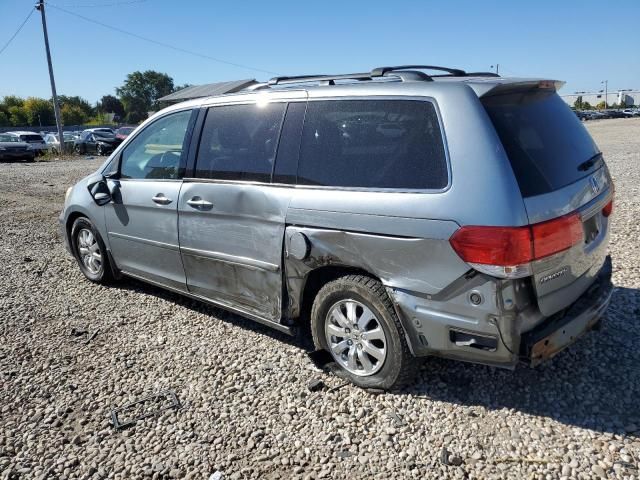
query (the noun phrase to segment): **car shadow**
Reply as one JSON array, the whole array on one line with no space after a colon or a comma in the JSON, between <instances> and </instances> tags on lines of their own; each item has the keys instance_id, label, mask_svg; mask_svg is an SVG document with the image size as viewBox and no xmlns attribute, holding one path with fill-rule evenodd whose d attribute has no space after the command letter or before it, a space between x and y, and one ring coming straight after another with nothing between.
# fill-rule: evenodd
<instances>
[{"instance_id":1,"label":"car shadow","mask_svg":"<svg viewBox=\"0 0 640 480\"><path fill-rule=\"evenodd\" d=\"M615 287L611 304L605 314L600 330L588 333L574 344L545 363L534 368L523 365L510 370L432 357L425 359L414 382L393 394L408 395L467 406L478 406L489 410L512 409L523 413L551 418L561 423L598 431L640 437L640 321L640 289ZM310 354L314 349L308 329L303 329L293 337L233 313L164 289L132 279L126 278L115 287L153 295L195 311L305 350Z\"/></svg>"},{"instance_id":2,"label":"car shadow","mask_svg":"<svg viewBox=\"0 0 640 480\"><path fill-rule=\"evenodd\" d=\"M611 304L604 316L600 330L588 333L568 348L538 367L518 366L514 371L435 358L426 361L414 384L403 389L402 393L468 406L479 406L490 410L511 409L532 415L548 417L565 424L599 431L640 437L640 336L640 290L617 287L614 291Z\"/></svg>"}]
</instances>

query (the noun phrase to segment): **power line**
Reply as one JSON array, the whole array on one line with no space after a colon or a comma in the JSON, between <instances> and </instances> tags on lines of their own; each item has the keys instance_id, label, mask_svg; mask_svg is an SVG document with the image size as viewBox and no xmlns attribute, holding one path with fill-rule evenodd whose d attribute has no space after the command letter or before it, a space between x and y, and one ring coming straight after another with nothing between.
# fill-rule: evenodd
<instances>
[{"instance_id":1,"label":"power line","mask_svg":"<svg viewBox=\"0 0 640 480\"><path fill-rule=\"evenodd\" d=\"M118 32L151 43L184 53L203 58L216 62L225 64L245 69L269 74L278 75L276 72L253 67L220 59L207 55L185 49L139 35L101 22L87 17L47 2L50 7L61 11L84 20Z\"/></svg>"},{"instance_id":2,"label":"power line","mask_svg":"<svg viewBox=\"0 0 640 480\"><path fill-rule=\"evenodd\" d=\"M18 34L27 22L35 10L32 8L29 13L25 19L21 24L17 30L0 50L0 54L2 54L7 47L11 44L14 39Z\"/></svg>"},{"instance_id":3,"label":"power line","mask_svg":"<svg viewBox=\"0 0 640 480\"><path fill-rule=\"evenodd\" d=\"M53 7L57 6L61 7L76 8L92 7L91 8L97 7L101 7L120 6L133 4L142 3L146 2L148 0L126 0L122 1L118 1L107 3L103 3L83 4L79 3L71 4L64 4L58 5L48 2L46 3Z\"/></svg>"}]
</instances>

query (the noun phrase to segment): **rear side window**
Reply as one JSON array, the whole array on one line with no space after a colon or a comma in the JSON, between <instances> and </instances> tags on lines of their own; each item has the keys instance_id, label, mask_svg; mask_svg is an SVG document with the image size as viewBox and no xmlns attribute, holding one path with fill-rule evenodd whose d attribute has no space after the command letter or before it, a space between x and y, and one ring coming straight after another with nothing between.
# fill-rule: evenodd
<instances>
[{"instance_id":1,"label":"rear side window","mask_svg":"<svg viewBox=\"0 0 640 480\"><path fill-rule=\"evenodd\" d=\"M200 178L270 182L278 140L286 106L286 103L271 103L266 105L231 105L210 108L207 114L200 143L196 166L196 176Z\"/></svg>"},{"instance_id":2,"label":"rear side window","mask_svg":"<svg viewBox=\"0 0 640 480\"><path fill-rule=\"evenodd\" d=\"M554 91L539 90L534 92L515 93L485 97L482 102L496 130L508 156L523 197L528 197L548 193L568 185L590 174L602 164L601 160L588 162L599 155L599 150L586 130L574 113Z\"/></svg>"},{"instance_id":3,"label":"rear side window","mask_svg":"<svg viewBox=\"0 0 640 480\"><path fill-rule=\"evenodd\" d=\"M401 100L332 100L309 102L304 124L298 173L298 184L326 186L407 189L443 189L448 183L447 165L443 139L434 105L427 101Z\"/></svg>"}]
</instances>

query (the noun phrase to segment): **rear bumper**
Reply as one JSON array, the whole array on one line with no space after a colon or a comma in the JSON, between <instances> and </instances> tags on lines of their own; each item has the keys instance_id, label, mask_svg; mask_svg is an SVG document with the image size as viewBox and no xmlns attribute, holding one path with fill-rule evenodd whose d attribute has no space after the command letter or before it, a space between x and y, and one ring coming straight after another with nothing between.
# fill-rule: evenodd
<instances>
[{"instance_id":1,"label":"rear bumper","mask_svg":"<svg viewBox=\"0 0 640 480\"><path fill-rule=\"evenodd\" d=\"M611 279L612 269L611 257L607 256L604 264L590 288L568 308L550 318L532 330L522 335L520 353L522 358L526 360L531 366L535 366L552 357L573 343L581 336L596 326L602 315L609 305L613 290Z\"/></svg>"}]
</instances>

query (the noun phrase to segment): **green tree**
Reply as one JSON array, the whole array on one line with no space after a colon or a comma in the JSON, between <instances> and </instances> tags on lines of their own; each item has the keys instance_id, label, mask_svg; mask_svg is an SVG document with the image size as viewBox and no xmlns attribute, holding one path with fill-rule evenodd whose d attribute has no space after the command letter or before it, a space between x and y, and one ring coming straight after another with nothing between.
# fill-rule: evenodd
<instances>
[{"instance_id":1,"label":"green tree","mask_svg":"<svg viewBox=\"0 0 640 480\"><path fill-rule=\"evenodd\" d=\"M136 123L148 117L148 111L153 111L159 109L158 99L173 92L174 88L173 78L164 73L149 70L144 72L136 71L130 74L128 74L123 85L116 89L116 93L120 98L124 106L127 113L126 120L132 123Z\"/></svg>"},{"instance_id":2,"label":"green tree","mask_svg":"<svg viewBox=\"0 0 640 480\"><path fill-rule=\"evenodd\" d=\"M604 101L602 101L598 103L595 108L599 110L603 110L607 108L607 107Z\"/></svg>"},{"instance_id":3,"label":"green tree","mask_svg":"<svg viewBox=\"0 0 640 480\"><path fill-rule=\"evenodd\" d=\"M29 125L34 126L40 125L44 126L55 125L55 117L52 102L45 99L34 97L29 97L24 102L23 108Z\"/></svg>"},{"instance_id":4,"label":"green tree","mask_svg":"<svg viewBox=\"0 0 640 480\"><path fill-rule=\"evenodd\" d=\"M80 125L85 124L89 117L81 107L68 103L66 103L61 106L61 111L62 121L64 125Z\"/></svg>"},{"instance_id":5,"label":"green tree","mask_svg":"<svg viewBox=\"0 0 640 480\"><path fill-rule=\"evenodd\" d=\"M4 97L2 101L2 105L7 109L13 106L22 107L24 103L24 99L14 95L9 95Z\"/></svg>"},{"instance_id":6,"label":"green tree","mask_svg":"<svg viewBox=\"0 0 640 480\"><path fill-rule=\"evenodd\" d=\"M582 105L582 110L592 110L593 108L593 106L588 102L582 102L581 107Z\"/></svg>"},{"instance_id":7,"label":"green tree","mask_svg":"<svg viewBox=\"0 0 640 480\"><path fill-rule=\"evenodd\" d=\"M573 107L576 110L581 110L583 109L582 106L583 105L582 96L578 96L575 101Z\"/></svg>"},{"instance_id":8,"label":"green tree","mask_svg":"<svg viewBox=\"0 0 640 480\"><path fill-rule=\"evenodd\" d=\"M77 96L73 96L59 95L58 97L59 103L61 110L66 106L71 107L76 107L82 111L85 117L90 117L94 112L93 108L89 102L81 97Z\"/></svg>"},{"instance_id":9,"label":"green tree","mask_svg":"<svg viewBox=\"0 0 640 480\"><path fill-rule=\"evenodd\" d=\"M124 107L122 103L119 99L112 95L105 95L100 99L98 109L102 112L109 113L113 113L120 119L124 119L125 115L125 111Z\"/></svg>"},{"instance_id":10,"label":"green tree","mask_svg":"<svg viewBox=\"0 0 640 480\"><path fill-rule=\"evenodd\" d=\"M4 127L12 125L10 124L9 115L4 111L0 111L0 127Z\"/></svg>"},{"instance_id":11,"label":"green tree","mask_svg":"<svg viewBox=\"0 0 640 480\"><path fill-rule=\"evenodd\" d=\"M21 106L13 105L9 106L7 110L9 118L9 121L12 126L24 126L28 124L27 116L24 110Z\"/></svg>"}]
</instances>

